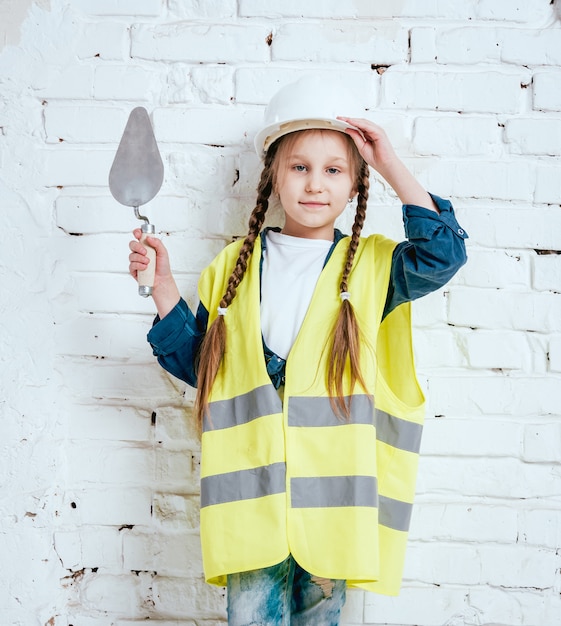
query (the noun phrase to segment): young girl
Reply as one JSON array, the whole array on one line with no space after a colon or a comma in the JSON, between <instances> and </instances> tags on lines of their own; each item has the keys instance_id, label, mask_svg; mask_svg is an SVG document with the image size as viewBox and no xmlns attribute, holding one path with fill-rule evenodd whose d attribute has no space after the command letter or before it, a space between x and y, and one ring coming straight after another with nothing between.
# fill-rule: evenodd
<instances>
[{"instance_id":1,"label":"young girl","mask_svg":"<svg viewBox=\"0 0 561 626\"><path fill-rule=\"evenodd\" d=\"M164 245L156 237L146 240L156 251L156 271L153 298L159 313L148 338L162 367L197 389L196 413L202 428L201 505L201 538L206 581L228 587L228 623L239 626L288 624L328 626L338 624L347 585L393 595L399 592L414 489L425 402L414 373L409 302L443 286L466 260L464 238L449 202L426 192L395 154L382 128L365 119L341 117L354 104L343 91L306 78L281 90L267 107L265 127L255 140L264 165L246 239L228 245L201 275L199 286L200 303L195 317L179 294ZM402 202L407 240L398 244L379 235L360 238L366 214L370 166L391 185ZM147 265L146 246L139 243L140 229L130 244L130 272L134 276ZM285 215L284 227L262 229L271 195L279 200ZM350 238L334 228L335 220L350 202L356 202L356 214Z\"/></svg>"}]
</instances>

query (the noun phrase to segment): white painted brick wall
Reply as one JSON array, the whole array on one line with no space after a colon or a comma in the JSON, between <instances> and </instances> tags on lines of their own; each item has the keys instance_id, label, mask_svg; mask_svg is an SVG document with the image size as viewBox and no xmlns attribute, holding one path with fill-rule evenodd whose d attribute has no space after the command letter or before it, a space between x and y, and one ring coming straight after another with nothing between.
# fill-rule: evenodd
<instances>
[{"instance_id":1,"label":"white painted brick wall","mask_svg":"<svg viewBox=\"0 0 561 626\"><path fill-rule=\"evenodd\" d=\"M169 247L180 288L194 307L198 274L232 236L244 233L260 166L250 143L266 102L279 86L306 72L339 77L368 105L365 114L385 126L401 156L430 190L451 198L468 233L470 262L447 287L413 305L419 377L427 393L428 411L404 585L398 599L351 591L344 612L343 624L410 626L561 626L561 130L561 30L559 0L435 0L431 2L344 0L23 0L14 12L0 6L0 203L2 214L0 404L2 431L0 522L0 624L19 626L127 626L149 622L164 626L225 624L225 591L203 583L198 531L199 445L190 414L195 393L157 367L145 338L153 316L153 302L139 298L126 270L130 230L137 225L132 212L113 201L106 176L129 111L139 104L150 110L166 168L161 194L145 208ZM374 179L367 229L401 237L400 210L392 191Z\"/></svg>"}]
</instances>

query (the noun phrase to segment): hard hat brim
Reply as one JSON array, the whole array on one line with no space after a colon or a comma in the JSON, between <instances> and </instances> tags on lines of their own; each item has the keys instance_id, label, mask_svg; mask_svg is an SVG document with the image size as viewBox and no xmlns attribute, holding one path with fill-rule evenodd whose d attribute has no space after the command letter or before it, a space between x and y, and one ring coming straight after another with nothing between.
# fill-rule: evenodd
<instances>
[{"instance_id":1,"label":"hard hat brim","mask_svg":"<svg viewBox=\"0 0 561 626\"><path fill-rule=\"evenodd\" d=\"M272 143L282 136L296 131L313 129L332 130L343 132L350 128L354 128L353 126L341 120L333 118L319 118L317 119L297 119L275 123L268 126L261 130L256 136L254 142L255 148L259 157L263 159Z\"/></svg>"}]
</instances>

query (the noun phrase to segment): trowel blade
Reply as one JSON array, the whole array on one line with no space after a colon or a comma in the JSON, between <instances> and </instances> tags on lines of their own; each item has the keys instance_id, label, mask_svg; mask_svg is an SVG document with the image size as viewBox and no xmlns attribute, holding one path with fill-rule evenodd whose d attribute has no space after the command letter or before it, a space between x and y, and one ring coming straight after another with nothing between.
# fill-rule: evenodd
<instances>
[{"instance_id":1,"label":"trowel blade","mask_svg":"<svg viewBox=\"0 0 561 626\"><path fill-rule=\"evenodd\" d=\"M142 107L136 107L130 114L116 153L109 175L109 188L114 198L121 204L132 207L136 207L146 204L157 194L162 184L164 171L162 161L147 111Z\"/></svg>"}]
</instances>

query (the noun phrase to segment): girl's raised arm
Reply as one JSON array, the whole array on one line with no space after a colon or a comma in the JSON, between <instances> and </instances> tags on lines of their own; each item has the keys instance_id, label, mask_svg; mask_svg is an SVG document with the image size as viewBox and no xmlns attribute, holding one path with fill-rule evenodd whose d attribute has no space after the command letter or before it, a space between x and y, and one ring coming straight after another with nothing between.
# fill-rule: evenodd
<instances>
[{"instance_id":1,"label":"girl's raised arm","mask_svg":"<svg viewBox=\"0 0 561 626\"><path fill-rule=\"evenodd\" d=\"M404 205L415 205L438 212L437 208L431 197L396 154L383 128L370 121L359 118L338 117L354 127L346 130L354 141L363 159L385 179L392 187Z\"/></svg>"}]
</instances>

